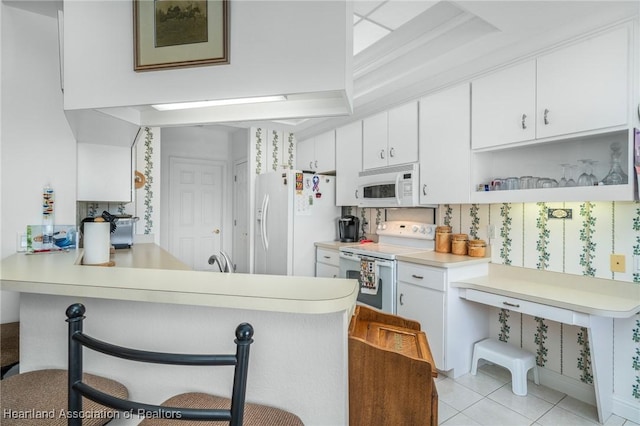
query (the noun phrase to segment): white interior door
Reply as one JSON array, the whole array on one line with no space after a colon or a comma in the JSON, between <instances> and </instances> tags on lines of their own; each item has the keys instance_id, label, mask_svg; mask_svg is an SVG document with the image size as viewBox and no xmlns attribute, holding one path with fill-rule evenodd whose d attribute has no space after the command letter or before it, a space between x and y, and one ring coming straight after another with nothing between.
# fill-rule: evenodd
<instances>
[{"instance_id":1,"label":"white interior door","mask_svg":"<svg viewBox=\"0 0 640 426\"><path fill-rule=\"evenodd\" d=\"M208 258L213 254L219 254L221 249L224 236L223 223L223 202L225 167L223 163L214 161L171 157L170 162L170 205L169 226L170 232L169 251L184 263L196 270L218 270L208 263Z\"/></svg>"},{"instance_id":2,"label":"white interior door","mask_svg":"<svg viewBox=\"0 0 640 426\"><path fill-rule=\"evenodd\" d=\"M247 161L243 161L235 165L233 186L234 190L233 237L233 246L232 261L236 264L236 272L249 273L249 222L248 167Z\"/></svg>"}]
</instances>

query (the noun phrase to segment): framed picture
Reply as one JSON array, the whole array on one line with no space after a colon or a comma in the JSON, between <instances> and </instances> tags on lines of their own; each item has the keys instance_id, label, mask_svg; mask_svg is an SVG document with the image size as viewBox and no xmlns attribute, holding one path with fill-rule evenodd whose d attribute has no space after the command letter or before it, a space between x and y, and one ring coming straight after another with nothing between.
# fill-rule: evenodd
<instances>
[{"instance_id":1,"label":"framed picture","mask_svg":"<svg viewBox=\"0 0 640 426\"><path fill-rule=\"evenodd\" d=\"M133 0L134 42L134 71L142 71L224 64L229 63L229 49L228 0Z\"/></svg>"}]
</instances>

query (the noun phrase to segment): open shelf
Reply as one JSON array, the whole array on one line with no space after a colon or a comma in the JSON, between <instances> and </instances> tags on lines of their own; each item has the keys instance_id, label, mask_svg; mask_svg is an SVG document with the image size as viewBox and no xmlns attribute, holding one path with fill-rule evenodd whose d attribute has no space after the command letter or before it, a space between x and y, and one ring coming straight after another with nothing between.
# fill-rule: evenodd
<instances>
[{"instance_id":1,"label":"open shelf","mask_svg":"<svg viewBox=\"0 0 640 426\"><path fill-rule=\"evenodd\" d=\"M472 152L472 186L471 201L477 203L560 201L628 201L636 199L636 177L633 166L633 129L576 138L516 147L505 147L488 151ZM531 176L550 178L560 181L563 171L562 164L570 164L576 166L572 171L575 182L582 171L582 167L578 161L584 159L594 160L593 173L600 182L607 175L611 166L610 147L615 142L622 144L621 164L628 176L628 183L620 185L585 186L491 191L477 191L478 184L488 184L496 178ZM567 179L571 175L571 171L567 169Z\"/></svg>"}]
</instances>

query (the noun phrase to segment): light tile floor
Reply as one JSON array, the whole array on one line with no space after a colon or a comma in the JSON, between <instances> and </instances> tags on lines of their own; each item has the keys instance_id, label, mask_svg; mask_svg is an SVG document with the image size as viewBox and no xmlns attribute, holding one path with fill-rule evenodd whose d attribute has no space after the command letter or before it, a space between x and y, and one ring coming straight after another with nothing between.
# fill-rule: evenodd
<instances>
[{"instance_id":1,"label":"light tile floor","mask_svg":"<svg viewBox=\"0 0 640 426\"><path fill-rule=\"evenodd\" d=\"M476 376L467 374L453 380L442 374L436 379L436 385L439 396L439 424L444 426L465 425L510 426L527 425L542 426L599 425L598 421L596 407L582 402L564 394L529 381L527 396L521 397L512 393L510 372L502 367L486 364L479 368ZM623 418L613 415L606 421L605 426L640 426Z\"/></svg>"}]
</instances>

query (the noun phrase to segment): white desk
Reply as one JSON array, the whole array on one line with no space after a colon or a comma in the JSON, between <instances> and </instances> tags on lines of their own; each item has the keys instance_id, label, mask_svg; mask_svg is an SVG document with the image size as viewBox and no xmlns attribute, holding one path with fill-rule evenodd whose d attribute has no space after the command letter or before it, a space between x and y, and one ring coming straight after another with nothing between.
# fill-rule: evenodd
<instances>
[{"instance_id":1,"label":"white desk","mask_svg":"<svg viewBox=\"0 0 640 426\"><path fill-rule=\"evenodd\" d=\"M613 345L613 318L629 318L640 311L640 286L635 283L624 282L508 266L491 264L488 275L451 284L459 289L459 297L475 302L506 309L563 323L586 327L590 336L590 348L596 398L599 420L602 424L611 415L613 402L613 361L610 356Z\"/></svg>"}]
</instances>

